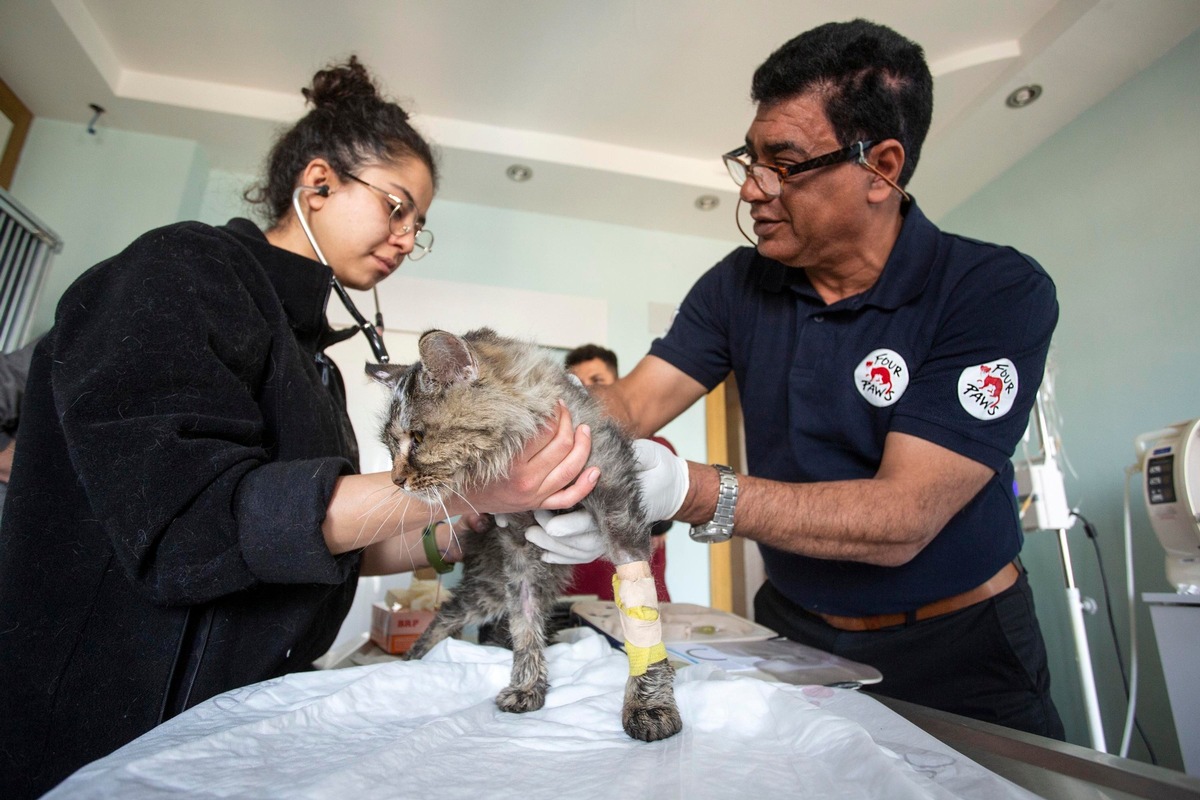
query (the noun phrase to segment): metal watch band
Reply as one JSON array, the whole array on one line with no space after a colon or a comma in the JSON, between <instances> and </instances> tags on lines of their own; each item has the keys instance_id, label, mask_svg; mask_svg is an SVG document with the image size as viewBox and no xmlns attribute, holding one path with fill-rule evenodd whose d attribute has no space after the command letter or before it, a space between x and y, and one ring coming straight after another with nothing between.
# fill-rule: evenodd
<instances>
[{"instance_id":1,"label":"metal watch band","mask_svg":"<svg viewBox=\"0 0 1200 800\"><path fill-rule=\"evenodd\" d=\"M690 529L689 535L695 541L703 543L715 543L729 540L733 536L734 516L738 495L738 484L736 476L732 469L725 465L713 464L719 475L719 486L716 510L712 519L706 524L694 526Z\"/></svg>"}]
</instances>

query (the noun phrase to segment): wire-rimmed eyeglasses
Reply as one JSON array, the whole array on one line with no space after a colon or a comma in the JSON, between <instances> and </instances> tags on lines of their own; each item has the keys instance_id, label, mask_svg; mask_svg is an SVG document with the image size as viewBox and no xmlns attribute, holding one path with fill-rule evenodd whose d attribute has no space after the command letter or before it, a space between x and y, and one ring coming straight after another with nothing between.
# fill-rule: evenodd
<instances>
[{"instance_id":1,"label":"wire-rimmed eyeglasses","mask_svg":"<svg viewBox=\"0 0 1200 800\"><path fill-rule=\"evenodd\" d=\"M402 237L412 232L414 237L413 247L407 258L414 261L419 260L432 251L434 239L432 232L416 220L417 210L411 199L404 199L370 183L353 174L347 173L348 177L383 195L390 207L389 218L389 229L393 236Z\"/></svg>"},{"instance_id":2,"label":"wire-rimmed eyeglasses","mask_svg":"<svg viewBox=\"0 0 1200 800\"><path fill-rule=\"evenodd\" d=\"M823 167L851 161L855 161L880 176L899 192L905 200L909 196L895 183L881 173L865 159L865 155L877 142L863 139L844 148L785 167L748 161L748 147L742 146L723 155L724 162L731 177L738 186L743 186L748 176L752 178L760 190L769 197L774 198L781 194L783 181L798 174Z\"/></svg>"}]
</instances>

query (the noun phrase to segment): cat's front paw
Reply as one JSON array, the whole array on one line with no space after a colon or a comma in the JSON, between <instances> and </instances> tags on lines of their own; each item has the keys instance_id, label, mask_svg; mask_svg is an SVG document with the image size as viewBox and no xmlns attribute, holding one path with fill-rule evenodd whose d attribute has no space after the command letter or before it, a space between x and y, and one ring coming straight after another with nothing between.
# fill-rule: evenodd
<instances>
[{"instance_id":1,"label":"cat's front paw","mask_svg":"<svg viewBox=\"0 0 1200 800\"><path fill-rule=\"evenodd\" d=\"M642 675L630 677L627 682L622 714L623 728L630 737L649 742L665 739L679 732L682 728L682 722L673 693L674 669L667 660L651 663Z\"/></svg>"},{"instance_id":2,"label":"cat's front paw","mask_svg":"<svg viewBox=\"0 0 1200 800\"><path fill-rule=\"evenodd\" d=\"M625 709L622 715L623 728L630 737L648 742L658 741L673 736L682 729L682 721L677 707L673 704L668 706L649 707Z\"/></svg>"},{"instance_id":3,"label":"cat's front paw","mask_svg":"<svg viewBox=\"0 0 1200 800\"><path fill-rule=\"evenodd\" d=\"M545 685L539 684L530 689L526 689L513 686L507 687L498 694L496 698L497 706L503 711L513 713L523 713L540 709L544 705L547 689Z\"/></svg>"}]
</instances>

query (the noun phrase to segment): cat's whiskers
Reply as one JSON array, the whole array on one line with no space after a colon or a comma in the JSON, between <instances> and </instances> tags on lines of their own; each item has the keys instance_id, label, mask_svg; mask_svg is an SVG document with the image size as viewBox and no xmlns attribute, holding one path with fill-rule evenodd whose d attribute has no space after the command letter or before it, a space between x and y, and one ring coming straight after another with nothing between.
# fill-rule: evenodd
<instances>
[{"instance_id":1,"label":"cat's whiskers","mask_svg":"<svg viewBox=\"0 0 1200 800\"><path fill-rule=\"evenodd\" d=\"M394 493L399 491L399 487L390 482L385 486L381 486L369 493L367 496L369 498L381 492L389 492Z\"/></svg>"},{"instance_id":2,"label":"cat's whiskers","mask_svg":"<svg viewBox=\"0 0 1200 800\"><path fill-rule=\"evenodd\" d=\"M435 495L445 515L439 519L435 517L433 506L422 501L428 512L428 521L421 529L420 534L414 538L407 535L403 536L402 540L409 562L413 569L417 569L418 562L417 557L418 549L417 544L422 538L426 528L444 521L451 526L451 541L455 541L455 532L453 526L450 522L450 515L444 503ZM407 517L409 507L414 500L418 499L408 492L401 491L397 493L402 495L405 501L402 516ZM442 578L438 575L439 592ZM422 543L420 555L424 556ZM439 603L435 602L435 606Z\"/></svg>"},{"instance_id":3,"label":"cat's whiskers","mask_svg":"<svg viewBox=\"0 0 1200 800\"><path fill-rule=\"evenodd\" d=\"M373 505L361 513L357 518L362 519L371 516L385 504L395 499L396 495L404 493L399 487L392 485L392 490ZM385 491L387 487L381 487L368 495L368 498L382 491Z\"/></svg>"},{"instance_id":4,"label":"cat's whiskers","mask_svg":"<svg viewBox=\"0 0 1200 800\"><path fill-rule=\"evenodd\" d=\"M450 539L446 549L441 554L443 559L458 540L457 534L453 524L450 519L450 514L443 501L439 498L439 504L444 512L444 516L441 521L445 521L449 527L450 535ZM434 598L434 607L437 608L441 606L441 599L440 595L443 587L443 575L437 574L437 588ZM432 521L433 515L433 509L430 507L430 516Z\"/></svg>"},{"instance_id":5,"label":"cat's whiskers","mask_svg":"<svg viewBox=\"0 0 1200 800\"><path fill-rule=\"evenodd\" d=\"M473 513L480 516L480 513L467 497L466 495L447 484L443 484L450 493L457 496L465 502L470 508Z\"/></svg>"},{"instance_id":6,"label":"cat's whiskers","mask_svg":"<svg viewBox=\"0 0 1200 800\"><path fill-rule=\"evenodd\" d=\"M450 533L450 539L446 549L442 554L443 558L456 544L461 551L462 547L455 529L453 523L450 523L450 514L443 501L439 501L442 509L445 515L444 519L449 523Z\"/></svg>"},{"instance_id":7,"label":"cat's whiskers","mask_svg":"<svg viewBox=\"0 0 1200 800\"><path fill-rule=\"evenodd\" d=\"M392 507L380 522L370 540L365 546L369 546L375 542L379 534L400 505L397 495L403 493L392 493L396 501L392 503ZM407 502L403 510L407 511ZM407 516L402 512L401 517Z\"/></svg>"},{"instance_id":8,"label":"cat's whiskers","mask_svg":"<svg viewBox=\"0 0 1200 800\"><path fill-rule=\"evenodd\" d=\"M367 525L372 517L386 504L391 502L393 507L379 524L368 545L374 542L383 526L394 512L395 506L398 502L398 496L403 496L403 492L397 487L393 487L393 491L385 495L374 504L357 517L363 521L352 544L352 549L357 548ZM385 490L386 486L372 492L370 496Z\"/></svg>"},{"instance_id":9,"label":"cat's whiskers","mask_svg":"<svg viewBox=\"0 0 1200 800\"><path fill-rule=\"evenodd\" d=\"M402 539L406 554L413 569L417 569L417 551L414 539L406 535ZM407 516L408 508L414 498L406 495L406 502L404 508L405 516ZM432 508L429 509L430 515L428 525L433 523L433 519ZM424 527L421 532L415 539L419 540L424 536ZM440 586L440 575L439 577L439 588Z\"/></svg>"}]
</instances>

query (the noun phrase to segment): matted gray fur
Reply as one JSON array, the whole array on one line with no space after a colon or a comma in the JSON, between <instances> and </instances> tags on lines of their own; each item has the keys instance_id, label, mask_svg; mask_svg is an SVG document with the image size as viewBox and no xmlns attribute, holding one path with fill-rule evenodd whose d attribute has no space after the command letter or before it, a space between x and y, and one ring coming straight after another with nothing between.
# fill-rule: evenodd
<instances>
[{"instance_id":1,"label":"matted gray fur","mask_svg":"<svg viewBox=\"0 0 1200 800\"><path fill-rule=\"evenodd\" d=\"M459 337L437 329L423 334L419 343L420 361L410 365L367 365L367 373L391 389L390 405L381 435L393 458L392 480L403 492L435 506L454 495L504 476L514 457L547 423L562 398L575 424L588 424L593 432L590 464L600 467L600 481L581 505L594 515L607 542L607 557L614 565L651 559L650 525L641 503L631 442L580 384L562 366L534 344L503 337L484 327ZM545 623L560 593L570 581L573 566L543 563L541 549L525 541L524 530L535 522L531 512L509 515L509 526L464 538L464 578L453 599L446 603L406 657L418 659L442 639L459 634L466 625L506 621L513 652L511 683L497 697L497 705L504 711L525 712L542 708L548 690ZM623 729L632 737L648 742L670 737L683 727L673 696L673 668L663 660L627 682L622 714Z\"/></svg>"}]
</instances>

